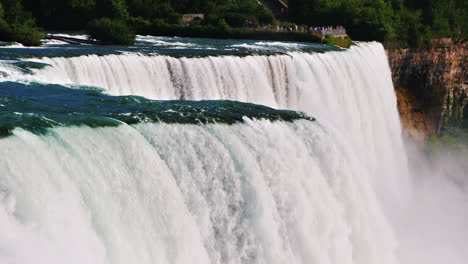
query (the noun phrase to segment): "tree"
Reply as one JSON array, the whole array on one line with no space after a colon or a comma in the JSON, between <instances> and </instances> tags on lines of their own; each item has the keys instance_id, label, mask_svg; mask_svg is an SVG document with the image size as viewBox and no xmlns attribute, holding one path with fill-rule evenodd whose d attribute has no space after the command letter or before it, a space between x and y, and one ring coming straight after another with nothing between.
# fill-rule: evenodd
<instances>
[{"instance_id":1,"label":"tree","mask_svg":"<svg viewBox=\"0 0 468 264\"><path fill-rule=\"evenodd\" d=\"M135 42L135 35L132 31L123 21L119 20L114 20L107 18L102 18L94 21L88 26L87 32L92 39L100 40L106 44L129 45L133 45Z\"/></svg>"},{"instance_id":2,"label":"tree","mask_svg":"<svg viewBox=\"0 0 468 264\"><path fill-rule=\"evenodd\" d=\"M16 41L21 43L25 45L35 46L36 45L41 45L42 32L36 27L35 22L32 16L28 13L24 11L20 0L3 0L0 6L0 40L7 41Z\"/></svg>"}]
</instances>

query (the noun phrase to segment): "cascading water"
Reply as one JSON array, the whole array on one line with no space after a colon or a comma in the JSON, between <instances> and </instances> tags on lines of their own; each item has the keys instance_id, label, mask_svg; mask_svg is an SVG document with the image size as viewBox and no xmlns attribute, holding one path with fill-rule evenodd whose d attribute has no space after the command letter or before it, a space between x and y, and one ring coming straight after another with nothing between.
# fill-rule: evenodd
<instances>
[{"instance_id":1,"label":"cascading water","mask_svg":"<svg viewBox=\"0 0 468 264\"><path fill-rule=\"evenodd\" d=\"M150 124L127 127L90 129L86 128L56 128L47 136L35 136L28 132L19 130L1 142L2 162L2 206L0 216L3 237L0 246L7 255L0 255L8 263L304 263L396 263L393 254L395 243L366 176L362 174L345 142L338 142L318 125L303 121L288 124L263 121L250 121L242 125L178 125ZM32 247L38 252L29 252Z\"/></svg>"},{"instance_id":2,"label":"cascading water","mask_svg":"<svg viewBox=\"0 0 468 264\"><path fill-rule=\"evenodd\" d=\"M397 211L406 203L410 192L407 165L389 67L382 46L376 43L361 43L347 51L319 53L290 52L286 55L183 58L135 53L25 59L17 63L4 62L0 67L5 79L15 82L1 84L0 164L0 263L270 263L391 264L402 263L393 226L400 221ZM160 100L231 100L261 104L275 108L299 110L313 116L315 120L293 111L279 111L254 105L225 101L191 102L160 102L138 97L116 97L85 89L99 87L111 95L137 95Z\"/></svg>"},{"instance_id":3,"label":"cascading water","mask_svg":"<svg viewBox=\"0 0 468 264\"><path fill-rule=\"evenodd\" d=\"M176 58L165 56L149 56L135 54L99 56L95 55L66 58L44 58L37 61L51 66L38 70L32 80L53 83L83 85L101 87L116 95L138 95L153 99L168 100L180 99L189 100L223 99L255 103L277 108L294 109L304 111L324 122L332 122L331 127L338 128L353 145L368 174L373 175L380 193L392 192L387 203L393 203L396 197L405 197L408 184L400 184L407 179L406 158L401 139L401 131L389 66L382 45L377 43L361 43L349 51L320 53L311 54L296 52L280 56L256 56L238 57L232 56L197 58Z\"/></svg>"}]
</instances>

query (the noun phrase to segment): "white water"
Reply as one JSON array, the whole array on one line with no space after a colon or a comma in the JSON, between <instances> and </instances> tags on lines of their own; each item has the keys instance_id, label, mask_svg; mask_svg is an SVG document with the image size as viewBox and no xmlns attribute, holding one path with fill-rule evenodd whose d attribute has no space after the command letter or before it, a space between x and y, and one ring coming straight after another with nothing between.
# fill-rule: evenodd
<instances>
[{"instance_id":1,"label":"white water","mask_svg":"<svg viewBox=\"0 0 468 264\"><path fill-rule=\"evenodd\" d=\"M395 241L370 185L368 175L363 174L347 142L341 142L316 123L301 120L291 124L251 121L244 125L210 125L204 126L151 124L113 128L57 128L50 136L36 136L21 130L15 130L15 136L0 140L0 148L2 175L0 182L0 258L3 263L264 263L363 263L395 263Z\"/></svg>"},{"instance_id":2,"label":"white water","mask_svg":"<svg viewBox=\"0 0 468 264\"><path fill-rule=\"evenodd\" d=\"M293 109L304 111L345 133L348 140L352 141L366 173L373 175L380 193L393 192L389 197L393 202L396 197L404 197L406 191L403 182L407 180L406 158L400 134L401 132L389 66L382 46L377 43L362 43L346 52L330 52L322 54L291 53L291 56L259 56L237 57L232 56L200 58L176 58L161 56L146 56L135 54L100 56L93 55L70 58L46 58L39 60L53 66L38 71L34 79L48 83L75 84L101 87L116 95L140 95L149 98L165 100L172 99L203 100L210 99L224 99L256 103L278 108Z\"/></svg>"},{"instance_id":3,"label":"white water","mask_svg":"<svg viewBox=\"0 0 468 264\"><path fill-rule=\"evenodd\" d=\"M20 130L15 130L15 136L0 140L0 167L4 172L0 179L0 196L4 204L0 208L0 231L6 238L0 238L0 259L8 263L326 263L334 264L437 263L421 249L412 253L420 244L421 233L411 233L421 218L405 218L401 212L412 212L410 203L412 191L388 62L381 44L362 43L348 51L319 54L292 53L288 56L270 56L187 58L179 59L161 56L146 56L134 54L67 58L45 58L38 60L53 66L36 71L36 75L21 77L50 83L99 86L116 95L134 94L156 99L227 99L257 103L273 107L303 110L318 119L315 123L299 121L292 124L251 121L246 125L217 125L201 126L152 124L95 129L81 128L58 128L51 135L38 137ZM451 263L461 263L459 258L454 257Z\"/></svg>"}]
</instances>

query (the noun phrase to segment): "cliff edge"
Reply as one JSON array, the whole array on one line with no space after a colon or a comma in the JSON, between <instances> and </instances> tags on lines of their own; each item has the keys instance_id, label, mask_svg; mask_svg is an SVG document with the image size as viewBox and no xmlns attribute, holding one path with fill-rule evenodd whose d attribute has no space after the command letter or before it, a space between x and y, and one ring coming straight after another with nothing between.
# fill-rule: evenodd
<instances>
[{"instance_id":1,"label":"cliff edge","mask_svg":"<svg viewBox=\"0 0 468 264\"><path fill-rule=\"evenodd\" d=\"M440 133L448 127L462 127L468 123L468 98L468 81L467 77L468 73L467 50L468 44L466 40L446 39L432 40L432 48L424 49L386 49L392 71L392 76L397 95L399 112L404 131L410 137L420 142L426 142L431 135Z\"/></svg>"}]
</instances>

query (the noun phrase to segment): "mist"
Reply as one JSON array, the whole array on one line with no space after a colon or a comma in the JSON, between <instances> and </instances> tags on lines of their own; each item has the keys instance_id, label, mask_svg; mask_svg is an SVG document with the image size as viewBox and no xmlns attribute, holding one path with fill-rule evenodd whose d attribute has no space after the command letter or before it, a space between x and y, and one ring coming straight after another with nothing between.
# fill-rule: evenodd
<instances>
[{"instance_id":1,"label":"mist","mask_svg":"<svg viewBox=\"0 0 468 264\"><path fill-rule=\"evenodd\" d=\"M418 145L409 139L405 139L410 167L411 186L412 192L409 200L402 211L395 229L399 241L398 254L402 263L407 264L421 263L428 264L441 264L445 263L458 264L466 263L468 256L468 167L468 152L444 146L429 147Z\"/></svg>"}]
</instances>

